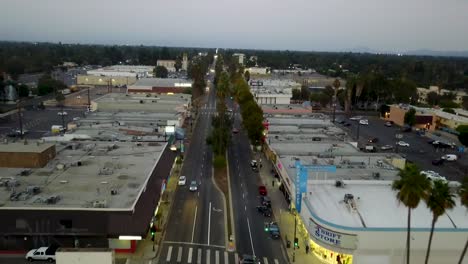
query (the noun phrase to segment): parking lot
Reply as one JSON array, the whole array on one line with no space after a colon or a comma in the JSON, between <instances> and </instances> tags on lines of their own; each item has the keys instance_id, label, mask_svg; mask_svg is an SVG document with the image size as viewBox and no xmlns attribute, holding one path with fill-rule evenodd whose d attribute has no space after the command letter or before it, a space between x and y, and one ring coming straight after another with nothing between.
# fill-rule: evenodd
<instances>
[{"instance_id":1,"label":"parking lot","mask_svg":"<svg viewBox=\"0 0 468 264\"><path fill-rule=\"evenodd\" d=\"M370 138L378 138L378 143L369 143L377 146L379 152L397 152L404 156L407 160L416 164L423 170L432 170L437 172L449 180L461 181L468 171L468 157L463 153L458 153L457 148L453 149L436 149L433 145L428 143L431 135L420 136L415 131L411 132L401 132L401 127L394 125L390 127L385 127L385 121L374 117L366 117L369 121L369 125L359 125L359 140L360 144L366 144ZM338 125L344 128L348 132L349 136L356 140L358 131L358 126L359 122L347 119L346 121L351 126ZM459 157L457 161L447 162L438 166L432 164L432 160L438 159L444 154L455 154ZM396 142L401 140L409 144L409 147L396 146ZM394 149L383 151L379 148L384 145L391 145ZM397 139L396 135L402 135L401 139Z\"/></svg>"}]
</instances>

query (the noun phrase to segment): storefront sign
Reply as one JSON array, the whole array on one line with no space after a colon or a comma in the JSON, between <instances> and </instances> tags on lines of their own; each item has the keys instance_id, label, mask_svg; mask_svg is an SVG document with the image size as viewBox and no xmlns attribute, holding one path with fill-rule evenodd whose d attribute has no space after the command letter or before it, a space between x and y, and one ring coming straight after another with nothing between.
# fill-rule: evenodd
<instances>
[{"instance_id":1,"label":"storefront sign","mask_svg":"<svg viewBox=\"0 0 468 264\"><path fill-rule=\"evenodd\" d=\"M322 242L326 244L345 249L357 249L357 235L347 234L334 231L321 226L315 222L312 218L309 218L311 231L313 237Z\"/></svg>"}]
</instances>

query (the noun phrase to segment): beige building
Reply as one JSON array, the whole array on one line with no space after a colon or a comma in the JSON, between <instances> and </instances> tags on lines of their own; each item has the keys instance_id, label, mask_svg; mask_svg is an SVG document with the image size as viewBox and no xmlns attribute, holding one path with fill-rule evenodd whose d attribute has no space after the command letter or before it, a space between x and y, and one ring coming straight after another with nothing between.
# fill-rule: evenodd
<instances>
[{"instance_id":1,"label":"beige building","mask_svg":"<svg viewBox=\"0 0 468 264\"><path fill-rule=\"evenodd\" d=\"M176 60L158 60L157 62L157 66L162 66L166 68L169 72L176 72L176 70L175 66ZM188 59L187 54L185 54L183 55L182 64L182 68L180 68L184 71L187 71L188 65Z\"/></svg>"},{"instance_id":2,"label":"beige building","mask_svg":"<svg viewBox=\"0 0 468 264\"><path fill-rule=\"evenodd\" d=\"M136 77L128 76L105 76L83 75L78 75L77 78L77 85L85 85L106 86L110 85L111 86L117 86L130 85L134 84L137 80L137 78Z\"/></svg>"},{"instance_id":3,"label":"beige building","mask_svg":"<svg viewBox=\"0 0 468 264\"><path fill-rule=\"evenodd\" d=\"M453 101L458 104L461 104L463 101L463 97L468 95L465 91L453 90L441 89L440 87L436 86L430 86L429 88L419 87L417 88L418 98L418 102L421 103L428 103L427 101L427 97L429 93L434 92L439 95L446 95L450 93L456 94L455 95L455 97Z\"/></svg>"}]
</instances>

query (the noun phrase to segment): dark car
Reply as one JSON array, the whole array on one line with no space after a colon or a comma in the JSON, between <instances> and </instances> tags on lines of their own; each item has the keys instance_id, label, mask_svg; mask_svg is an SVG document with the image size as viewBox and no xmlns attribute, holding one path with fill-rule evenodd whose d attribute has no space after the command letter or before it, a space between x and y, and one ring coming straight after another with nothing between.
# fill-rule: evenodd
<instances>
[{"instance_id":1,"label":"dark car","mask_svg":"<svg viewBox=\"0 0 468 264\"><path fill-rule=\"evenodd\" d=\"M269 197L265 196L260 196L260 203L262 206L266 206L271 208L271 201Z\"/></svg>"},{"instance_id":2,"label":"dark car","mask_svg":"<svg viewBox=\"0 0 468 264\"><path fill-rule=\"evenodd\" d=\"M386 121L384 125L387 127L391 127L393 124L393 122L391 121L387 121L387 123Z\"/></svg>"},{"instance_id":3,"label":"dark car","mask_svg":"<svg viewBox=\"0 0 468 264\"><path fill-rule=\"evenodd\" d=\"M255 257L254 257L250 255L243 255L239 260L239 264L255 264Z\"/></svg>"},{"instance_id":4,"label":"dark car","mask_svg":"<svg viewBox=\"0 0 468 264\"><path fill-rule=\"evenodd\" d=\"M261 196L265 196L267 195L267 191L266 187L262 185L263 186L259 186L258 191L259 189L259 193Z\"/></svg>"},{"instance_id":5,"label":"dark car","mask_svg":"<svg viewBox=\"0 0 468 264\"><path fill-rule=\"evenodd\" d=\"M352 125L349 123L344 123L343 126L348 127Z\"/></svg>"},{"instance_id":6,"label":"dark car","mask_svg":"<svg viewBox=\"0 0 468 264\"><path fill-rule=\"evenodd\" d=\"M367 141L370 143L376 143L380 140L378 138L374 137L375 138L371 138Z\"/></svg>"},{"instance_id":7,"label":"dark car","mask_svg":"<svg viewBox=\"0 0 468 264\"><path fill-rule=\"evenodd\" d=\"M272 213L271 208L261 205L263 206L258 206L256 207L258 212L262 214L263 216L267 217L271 217Z\"/></svg>"},{"instance_id":8,"label":"dark car","mask_svg":"<svg viewBox=\"0 0 468 264\"><path fill-rule=\"evenodd\" d=\"M426 142L429 144L432 144L436 141L434 139L430 139Z\"/></svg>"},{"instance_id":9,"label":"dark car","mask_svg":"<svg viewBox=\"0 0 468 264\"><path fill-rule=\"evenodd\" d=\"M445 160L443 159L434 159L436 160L432 160L432 164L436 166L439 166L443 164Z\"/></svg>"}]
</instances>

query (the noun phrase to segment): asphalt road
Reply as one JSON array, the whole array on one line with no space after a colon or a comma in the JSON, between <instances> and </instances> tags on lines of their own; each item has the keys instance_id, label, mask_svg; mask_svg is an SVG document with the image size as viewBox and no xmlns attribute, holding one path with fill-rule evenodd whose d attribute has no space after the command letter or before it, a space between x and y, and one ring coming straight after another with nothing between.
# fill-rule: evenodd
<instances>
[{"instance_id":1,"label":"asphalt road","mask_svg":"<svg viewBox=\"0 0 468 264\"><path fill-rule=\"evenodd\" d=\"M224 207L224 201L221 194L215 186L212 177L212 159L213 155L210 147L206 145L206 138L211 130L211 118L216 111L215 104L215 93L213 89L208 95L204 106L200 109L198 119L194 128L191 142L184 159L184 163L182 169L182 175L187 176L187 182L186 186L178 186L174 197L162 248L160 252L160 263L187 263L188 257L181 262L177 261L178 255L187 254L192 251L191 256L195 257L198 249L209 250L214 254L217 249L219 254L224 257L226 238L225 232ZM192 180L196 180L199 184L197 192L189 192L189 185Z\"/></svg>"},{"instance_id":2,"label":"asphalt road","mask_svg":"<svg viewBox=\"0 0 468 264\"><path fill-rule=\"evenodd\" d=\"M259 204L258 186L262 185L258 173L251 171L250 162L253 159L249 141L246 131L242 129L239 108L230 104L234 112L234 126L241 131L237 134L233 134L232 141L228 149L228 155L231 187L236 239L236 248L239 255L246 254L254 255L261 260L261 263L287 263L284 257L282 246L280 239L273 239L264 229L265 222L270 222L275 219L265 217L258 212L256 208Z\"/></svg>"},{"instance_id":3,"label":"asphalt road","mask_svg":"<svg viewBox=\"0 0 468 264\"><path fill-rule=\"evenodd\" d=\"M377 137L379 140L377 144L378 148L384 145L391 145L395 148L391 152L398 152L408 160L418 165L421 170L433 170L450 180L460 181L466 173L466 167L468 157L462 154L457 153L455 149L446 150L438 149L427 143L429 138L425 136L420 136L413 132L400 132L401 127L395 125L391 127L385 127L385 121L374 117L368 117L369 125L359 125L359 138L361 143L365 143L371 138ZM447 162L440 166L432 165L432 160L440 158L444 154L458 154L460 160L453 162ZM349 135L356 139L358 122L357 121L347 120L352 125L348 128L338 124L337 125L348 131ZM401 147L396 148L396 142L400 140L409 143L410 147ZM398 134L404 135L402 139L398 139L394 136ZM380 151L384 153L389 151Z\"/></svg>"}]
</instances>

